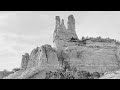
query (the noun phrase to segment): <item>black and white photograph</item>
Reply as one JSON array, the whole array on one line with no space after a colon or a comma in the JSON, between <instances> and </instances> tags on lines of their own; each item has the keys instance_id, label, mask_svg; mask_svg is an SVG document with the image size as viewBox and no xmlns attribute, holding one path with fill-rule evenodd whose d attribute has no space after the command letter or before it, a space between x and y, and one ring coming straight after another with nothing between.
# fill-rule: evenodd
<instances>
[{"instance_id":1,"label":"black and white photograph","mask_svg":"<svg viewBox=\"0 0 120 90\"><path fill-rule=\"evenodd\" d=\"M0 79L120 79L120 11L0 11Z\"/></svg>"}]
</instances>

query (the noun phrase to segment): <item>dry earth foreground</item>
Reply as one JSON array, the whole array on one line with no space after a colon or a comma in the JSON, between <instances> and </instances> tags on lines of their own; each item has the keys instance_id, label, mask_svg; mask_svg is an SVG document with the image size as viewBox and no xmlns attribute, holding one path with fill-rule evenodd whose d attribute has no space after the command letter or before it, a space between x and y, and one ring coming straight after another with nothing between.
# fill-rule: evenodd
<instances>
[{"instance_id":1,"label":"dry earth foreground","mask_svg":"<svg viewBox=\"0 0 120 90\"><path fill-rule=\"evenodd\" d=\"M112 78L119 79L120 77L120 43L117 41L113 39L97 37L98 38L86 37L87 38L83 37L80 39L78 37L75 30L75 20L72 14L71 16L68 16L67 29L64 23L64 19L60 20L60 16L56 16L56 24L55 29L53 35L53 39L54 47L50 47L52 46L47 44L37 48L33 49L31 53L26 53L22 56L21 67L13 72L13 73L8 74L2 79L108 79Z\"/></svg>"}]
</instances>

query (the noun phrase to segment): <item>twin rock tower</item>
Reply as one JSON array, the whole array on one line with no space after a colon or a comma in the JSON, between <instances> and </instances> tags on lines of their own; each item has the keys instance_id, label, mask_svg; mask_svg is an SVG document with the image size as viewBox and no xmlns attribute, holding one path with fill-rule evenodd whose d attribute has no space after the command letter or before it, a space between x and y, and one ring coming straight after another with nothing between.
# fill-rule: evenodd
<instances>
[{"instance_id":1,"label":"twin rock tower","mask_svg":"<svg viewBox=\"0 0 120 90\"><path fill-rule=\"evenodd\" d=\"M59 49L64 49L64 48L69 46L73 46L80 43L76 42L79 41L78 37L75 30L75 20L73 16L74 15L70 15L68 18L67 27L67 29L64 24L64 20L62 19L61 21L59 16L56 16L56 25L55 30L53 34L53 42L56 48Z\"/></svg>"}]
</instances>

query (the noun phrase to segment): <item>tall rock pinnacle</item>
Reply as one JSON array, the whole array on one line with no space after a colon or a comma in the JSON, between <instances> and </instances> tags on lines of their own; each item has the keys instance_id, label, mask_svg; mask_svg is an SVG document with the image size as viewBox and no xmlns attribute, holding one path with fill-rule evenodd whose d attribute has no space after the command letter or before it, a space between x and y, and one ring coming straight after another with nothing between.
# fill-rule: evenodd
<instances>
[{"instance_id":1,"label":"tall rock pinnacle","mask_svg":"<svg viewBox=\"0 0 120 90\"><path fill-rule=\"evenodd\" d=\"M70 15L68 18L68 24L67 22L68 28L68 30L73 30L74 32L75 28L75 20L73 15Z\"/></svg>"},{"instance_id":2,"label":"tall rock pinnacle","mask_svg":"<svg viewBox=\"0 0 120 90\"><path fill-rule=\"evenodd\" d=\"M61 23L60 21L60 17L58 16L56 16L56 26L55 30L53 34L53 42L56 48L59 49L64 49L65 47L77 45L79 44L78 41L79 40L75 30L75 20L73 16L74 15L70 15L68 18L68 28L67 30L64 24L64 20L62 19Z\"/></svg>"},{"instance_id":3,"label":"tall rock pinnacle","mask_svg":"<svg viewBox=\"0 0 120 90\"><path fill-rule=\"evenodd\" d=\"M60 17L58 16L56 16L56 30L59 26L60 28Z\"/></svg>"},{"instance_id":4,"label":"tall rock pinnacle","mask_svg":"<svg viewBox=\"0 0 120 90\"><path fill-rule=\"evenodd\" d=\"M22 69L26 69L28 64L29 58L29 54L27 53L24 54L26 55L22 55L22 59L21 66Z\"/></svg>"}]
</instances>

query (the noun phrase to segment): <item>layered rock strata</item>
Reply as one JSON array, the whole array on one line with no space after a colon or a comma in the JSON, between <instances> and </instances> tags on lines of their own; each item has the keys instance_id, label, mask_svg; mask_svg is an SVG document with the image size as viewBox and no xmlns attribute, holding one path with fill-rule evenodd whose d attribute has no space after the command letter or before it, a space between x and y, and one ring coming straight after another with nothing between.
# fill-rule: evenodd
<instances>
[{"instance_id":1,"label":"layered rock strata","mask_svg":"<svg viewBox=\"0 0 120 90\"><path fill-rule=\"evenodd\" d=\"M71 47L73 46L69 47L65 50L66 56L67 54L68 59L67 59L70 64L70 67L75 67L79 70L82 70L87 71L91 73L95 72L104 73L108 71L112 71L120 68L120 59L118 55L117 54L117 49L115 48L91 48L80 46Z\"/></svg>"},{"instance_id":2,"label":"layered rock strata","mask_svg":"<svg viewBox=\"0 0 120 90\"><path fill-rule=\"evenodd\" d=\"M107 43L100 42L96 41L98 42L88 40L84 41L80 40L79 39L76 33L75 29L75 20L72 14L68 18L67 28L65 27L63 18L61 21L59 16L56 16L56 24L55 29L53 35L53 42L55 46L54 48L47 44L37 48L33 49L29 56L29 54L27 52L26 54L22 56L22 60L21 67L22 69L4 78L11 79L43 79L47 78L68 79L80 79L85 78L83 79L99 78L103 73L115 71L120 69L120 46L115 44L114 42L112 43L105 42Z\"/></svg>"},{"instance_id":3,"label":"layered rock strata","mask_svg":"<svg viewBox=\"0 0 120 90\"><path fill-rule=\"evenodd\" d=\"M56 51L49 45L45 44L47 45L44 45L40 47L38 47L32 51L30 55L30 59L28 64L28 68L34 67L37 66L46 67L48 67L46 66L51 67L49 66L57 68L59 67L59 64Z\"/></svg>"}]
</instances>

